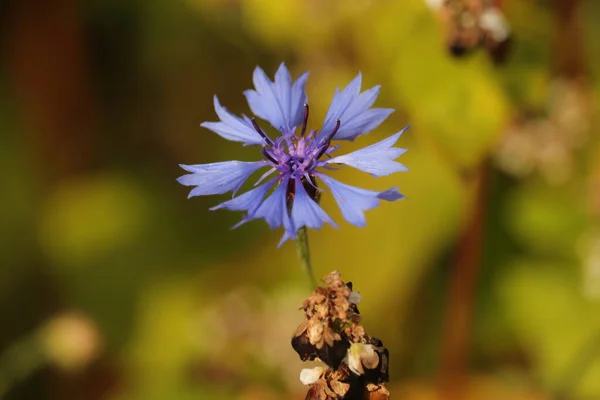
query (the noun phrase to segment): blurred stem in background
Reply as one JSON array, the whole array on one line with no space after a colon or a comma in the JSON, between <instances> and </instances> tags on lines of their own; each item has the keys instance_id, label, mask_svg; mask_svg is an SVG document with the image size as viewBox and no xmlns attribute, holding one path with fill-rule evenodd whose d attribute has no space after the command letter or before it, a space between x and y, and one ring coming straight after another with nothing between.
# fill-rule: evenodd
<instances>
[{"instance_id":1,"label":"blurred stem in background","mask_svg":"<svg viewBox=\"0 0 600 400\"><path fill-rule=\"evenodd\" d=\"M317 282L315 278L314 273L310 259L307 228L303 226L298 232L298 237L296 242L298 257L299 257L303 267L307 274L309 279L312 291L317 286Z\"/></svg>"},{"instance_id":2,"label":"blurred stem in background","mask_svg":"<svg viewBox=\"0 0 600 400\"><path fill-rule=\"evenodd\" d=\"M30 335L18 340L8 347L0 357L0 399L4 398L12 387L31 376L35 372L46 364L46 359L38 344L36 335Z\"/></svg>"},{"instance_id":3,"label":"blurred stem in background","mask_svg":"<svg viewBox=\"0 0 600 400\"><path fill-rule=\"evenodd\" d=\"M555 38L555 53L557 60L556 71L558 75L573 79L587 79L586 61L580 16L581 8L581 0L556 0L554 4L554 11L556 23ZM566 367L563 375L553 392L554 398L559 399L567 399L573 394L576 388L597 359L600 354L600 328L573 356L572 360Z\"/></svg>"},{"instance_id":4,"label":"blurred stem in background","mask_svg":"<svg viewBox=\"0 0 600 400\"><path fill-rule=\"evenodd\" d=\"M92 163L92 138L97 131L95 120L96 113L89 85L88 56L79 13L79 2L75 0L55 0L49 1L19 0L10 2L11 16L6 18L4 50L19 120L23 131L30 139L26 142L32 145L31 156L43 191L65 178L89 169Z\"/></svg>"},{"instance_id":5,"label":"blurred stem in background","mask_svg":"<svg viewBox=\"0 0 600 400\"><path fill-rule=\"evenodd\" d=\"M90 83L88 43L81 18L81 2L74 0L9 0L3 8L8 11L2 17L1 55L5 61L8 90L13 97L20 132L28 149L27 157L34 177L36 200L43 205L47 194L52 194L58 184L94 166L93 139L98 131L97 115ZM48 359L36 334L29 334L30 325L6 327L2 323L4 333L0 345L6 344L6 349L0 357L0 399L10 388L17 398L50 398L47 389L40 392L30 384L34 375L47 365ZM44 258L26 256L33 279L24 281L16 290L20 315L32 314L41 319L60 307L61 301L55 275L47 273L49 261ZM37 254L38 245L33 234L32 243L26 247L29 254ZM66 379L53 375L52 379L60 388ZM85 398L96 398L89 390ZM64 398L67 391L61 388L59 392ZM28 378L27 382L14 388L16 384ZM26 300L22 299L24 293L30 293ZM16 318L11 324L22 322ZM37 210L32 218L38 219Z\"/></svg>"},{"instance_id":6,"label":"blurred stem in background","mask_svg":"<svg viewBox=\"0 0 600 400\"><path fill-rule=\"evenodd\" d=\"M474 181L474 201L464 226L456 252L456 261L452 272L449 292L448 305L446 311L443 342L438 377L438 394L445 399L453 400L463 398L467 374L467 362L468 346L472 322L475 289L482 249L486 196L486 167L484 163L477 169ZM554 7L555 25L554 54L556 59L555 74L561 77L580 79L586 77L586 59L583 49L582 33L580 17L581 0L556 0L550 5ZM559 381L559 385L553 394L557 398L564 398L566 394L571 394L581 378L585 375L600 351L600 331L576 353L573 360L566 368L564 377Z\"/></svg>"},{"instance_id":7,"label":"blurred stem in background","mask_svg":"<svg viewBox=\"0 0 600 400\"><path fill-rule=\"evenodd\" d=\"M438 380L438 396L451 400L462 398L467 376L467 353L472 321L475 290L482 250L487 186L487 165L485 161L474 171L472 186L474 199L466 220L456 251L455 262L452 273L443 331L443 339Z\"/></svg>"},{"instance_id":8,"label":"blurred stem in background","mask_svg":"<svg viewBox=\"0 0 600 400\"><path fill-rule=\"evenodd\" d=\"M582 78L586 73L586 58L584 52L584 47L582 29L582 25L580 19L580 0L554 0L554 11L556 24L554 44L554 53L557 64L555 67L558 75L570 78Z\"/></svg>"}]
</instances>

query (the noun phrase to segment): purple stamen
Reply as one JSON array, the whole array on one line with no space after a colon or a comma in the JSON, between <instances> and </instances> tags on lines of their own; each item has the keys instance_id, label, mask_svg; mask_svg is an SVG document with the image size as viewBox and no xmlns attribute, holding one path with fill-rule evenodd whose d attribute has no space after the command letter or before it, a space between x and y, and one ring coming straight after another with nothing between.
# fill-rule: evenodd
<instances>
[{"instance_id":1,"label":"purple stamen","mask_svg":"<svg viewBox=\"0 0 600 400\"><path fill-rule=\"evenodd\" d=\"M309 173L304 173L304 175L303 175L310 186L314 188L317 192L324 192L324 190L320 188L319 188L314 184L313 179L310 175Z\"/></svg>"},{"instance_id":2,"label":"purple stamen","mask_svg":"<svg viewBox=\"0 0 600 400\"><path fill-rule=\"evenodd\" d=\"M252 117L251 122L254 128L261 137L263 137L267 143L268 145L272 146L274 143L271 139L259 126L254 117L253 119Z\"/></svg>"},{"instance_id":3,"label":"purple stamen","mask_svg":"<svg viewBox=\"0 0 600 400\"><path fill-rule=\"evenodd\" d=\"M294 135L296 134L290 133L292 134L284 134L283 137L286 144L288 148L288 150L291 150L295 148L295 145L292 139L293 138L298 138Z\"/></svg>"},{"instance_id":4,"label":"purple stamen","mask_svg":"<svg viewBox=\"0 0 600 400\"><path fill-rule=\"evenodd\" d=\"M319 159L328 149L331 143L332 138L333 138L339 129L342 122L338 119L335 126L333 130L326 138L323 144L321 145L323 146L315 158L315 159Z\"/></svg>"},{"instance_id":5,"label":"purple stamen","mask_svg":"<svg viewBox=\"0 0 600 400\"><path fill-rule=\"evenodd\" d=\"M276 168L273 167L266 172L259 178L257 182L255 182L254 186L257 186L262 182L271 174L275 171L276 171Z\"/></svg>"},{"instance_id":6,"label":"purple stamen","mask_svg":"<svg viewBox=\"0 0 600 400\"><path fill-rule=\"evenodd\" d=\"M261 150L262 154L269 160L274 164L277 165L279 164L277 160L270 154L267 148L263 147Z\"/></svg>"},{"instance_id":7,"label":"purple stamen","mask_svg":"<svg viewBox=\"0 0 600 400\"><path fill-rule=\"evenodd\" d=\"M301 133L301 137L304 137L306 132L309 115L309 106L306 102L304 105L304 116L302 128Z\"/></svg>"},{"instance_id":8,"label":"purple stamen","mask_svg":"<svg viewBox=\"0 0 600 400\"><path fill-rule=\"evenodd\" d=\"M329 136L327 138L327 142L331 142L331 141L335 135L338 131L340 127L341 123L340 119L336 120L336 124L333 130Z\"/></svg>"}]
</instances>

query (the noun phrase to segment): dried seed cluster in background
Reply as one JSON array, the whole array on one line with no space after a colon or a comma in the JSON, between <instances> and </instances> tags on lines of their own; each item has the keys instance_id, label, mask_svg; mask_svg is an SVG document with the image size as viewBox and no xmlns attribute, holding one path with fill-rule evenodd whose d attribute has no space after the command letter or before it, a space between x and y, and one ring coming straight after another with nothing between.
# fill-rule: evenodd
<instances>
[{"instance_id":1,"label":"dried seed cluster in background","mask_svg":"<svg viewBox=\"0 0 600 400\"><path fill-rule=\"evenodd\" d=\"M578 157L580 157L580 151L588 142L592 125L593 110L597 106L593 92L589 91L585 80L558 77L549 82L545 107L540 111L539 115L518 115L504 133L494 155L497 167L508 174L522 179L537 171L549 185L562 185L570 181L577 170Z\"/></svg>"},{"instance_id":2,"label":"dried seed cluster in background","mask_svg":"<svg viewBox=\"0 0 600 400\"><path fill-rule=\"evenodd\" d=\"M504 62L509 52L512 39L509 25L500 7L500 1L464 0L425 0L428 6L440 15L446 27L447 47L451 54L458 57L465 55L480 47L486 50L494 62L500 64Z\"/></svg>"},{"instance_id":3,"label":"dried seed cluster in background","mask_svg":"<svg viewBox=\"0 0 600 400\"><path fill-rule=\"evenodd\" d=\"M344 283L341 279L338 271L334 271L324 278L327 287L317 287L310 297L305 299L301 308L304 312L305 319L298 328L292 339L292 345L303 361L319 360L326 364L328 368L318 367L302 370L300 378L303 383L310 386L305 400L331 400L335 399L354 400L382 400L390 398L384 383L388 381L388 351L379 339L365 333L364 329L360 324L360 317L357 305L360 300L358 293L352 291L352 282Z\"/></svg>"}]
</instances>

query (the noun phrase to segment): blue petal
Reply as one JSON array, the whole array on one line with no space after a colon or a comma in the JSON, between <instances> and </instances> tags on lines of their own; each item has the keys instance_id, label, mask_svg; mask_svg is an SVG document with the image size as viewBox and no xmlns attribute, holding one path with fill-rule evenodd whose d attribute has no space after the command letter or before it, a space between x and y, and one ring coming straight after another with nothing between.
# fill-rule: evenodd
<instances>
[{"instance_id":1,"label":"blue petal","mask_svg":"<svg viewBox=\"0 0 600 400\"><path fill-rule=\"evenodd\" d=\"M400 193L399 192L397 187L395 187L382 192L379 192L377 195L378 198L389 202L398 200L403 199L406 197Z\"/></svg>"},{"instance_id":2,"label":"blue petal","mask_svg":"<svg viewBox=\"0 0 600 400\"><path fill-rule=\"evenodd\" d=\"M232 199L219 204L209 209L211 210L215 210L223 208L233 211L246 211L250 214L253 214L260 205L268 192L275 182L275 179L272 180L259 186Z\"/></svg>"},{"instance_id":3,"label":"blue petal","mask_svg":"<svg viewBox=\"0 0 600 400\"><path fill-rule=\"evenodd\" d=\"M233 161L228 161L208 164L192 165L180 165L181 168L192 173L178 177L177 181L183 185L188 186L197 186L190 193L188 197L207 195L222 194L231 191L235 193L254 171L266 165L264 161L251 162Z\"/></svg>"},{"instance_id":4,"label":"blue petal","mask_svg":"<svg viewBox=\"0 0 600 400\"><path fill-rule=\"evenodd\" d=\"M327 164L333 163L348 165L377 177L391 174L395 172L405 171L409 170L405 166L393 160L397 158L404 153L406 149L392 147L397 141L400 136L408 127L401 131L379 142L351 153L333 158L326 161Z\"/></svg>"},{"instance_id":5,"label":"blue petal","mask_svg":"<svg viewBox=\"0 0 600 400\"><path fill-rule=\"evenodd\" d=\"M292 87L291 95L290 110L291 121L290 124L293 127L301 125L304 119L304 104L306 104L308 100L305 91L305 87L309 74L310 73L306 72L297 78Z\"/></svg>"},{"instance_id":6,"label":"blue petal","mask_svg":"<svg viewBox=\"0 0 600 400\"><path fill-rule=\"evenodd\" d=\"M321 137L326 136L332 132L335 127L337 120L341 120L341 125L334 138L338 140L353 140L360 135L367 133L379 126L394 110L378 108L370 109L379 94L380 86L376 86L361 93L360 92L362 77L360 72L355 79L347 85L345 89L340 93L337 88L333 98L320 133Z\"/></svg>"},{"instance_id":7,"label":"blue petal","mask_svg":"<svg viewBox=\"0 0 600 400\"><path fill-rule=\"evenodd\" d=\"M344 184L323 174L316 174L330 189L342 213L345 220L354 225L360 227L365 227L366 221L364 211L372 209L379 205L380 200L393 201L404 198L404 196L398 192L398 188L393 188L383 192L378 192L364 189Z\"/></svg>"},{"instance_id":8,"label":"blue petal","mask_svg":"<svg viewBox=\"0 0 600 400\"><path fill-rule=\"evenodd\" d=\"M394 110L393 109L375 108L357 114L349 120L342 120L340 127L334 138L337 140L353 140L362 134L370 132L381 124Z\"/></svg>"},{"instance_id":9,"label":"blue petal","mask_svg":"<svg viewBox=\"0 0 600 400\"><path fill-rule=\"evenodd\" d=\"M283 218L284 234L278 244L278 247L282 247L280 246L289 239L297 239L297 229L294 224L289 214L287 207L287 197L286 199L286 209ZM288 180L286 180L286 188L287 184Z\"/></svg>"},{"instance_id":10,"label":"blue petal","mask_svg":"<svg viewBox=\"0 0 600 400\"><path fill-rule=\"evenodd\" d=\"M343 89L341 94L337 88L327 113L323 127L324 128L328 127L329 125L334 126L336 121L350 106L353 100L359 95L362 81L362 74L358 72L358 75ZM328 131L328 129L321 129L324 131Z\"/></svg>"},{"instance_id":11,"label":"blue petal","mask_svg":"<svg viewBox=\"0 0 600 400\"><path fill-rule=\"evenodd\" d=\"M320 229L323 223L327 222L337 229L337 225L333 221L314 200L312 200L304 188L300 178L295 178L295 195L293 203L291 216L293 225L297 230L304 226L315 229Z\"/></svg>"},{"instance_id":12,"label":"blue petal","mask_svg":"<svg viewBox=\"0 0 600 400\"><path fill-rule=\"evenodd\" d=\"M228 140L241 142L247 144L260 144L263 142L263 138L256 132L251 123L247 118L242 119L228 112L226 108L221 105L216 94L214 97L214 108L221 121L222 122L205 122L200 125L216 133L222 137Z\"/></svg>"},{"instance_id":13,"label":"blue petal","mask_svg":"<svg viewBox=\"0 0 600 400\"><path fill-rule=\"evenodd\" d=\"M295 237L295 232L292 227L287 210L287 186L288 178L282 180L272 194L268 197L263 202L250 217L254 219L263 217L271 229L274 229L283 225L287 232L288 228L293 233L292 237Z\"/></svg>"},{"instance_id":14,"label":"blue petal","mask_svg":"<svg viewBox=\"0 0 600 400\"><path fill-rule=\"evenodd\" d=\"M295 127L301 124L303 120L303 106L306 101L305 88L308 72L299 77L293 85L290 74L283 62L275 74L275 81L272 83L265 73L260 67L256 67L253 76L253 82L256 90L248 90L244 92L251 110L256 115L263 119L267 120L273 127L283 133L291 133Z\"/></svg>"}]
</instances>

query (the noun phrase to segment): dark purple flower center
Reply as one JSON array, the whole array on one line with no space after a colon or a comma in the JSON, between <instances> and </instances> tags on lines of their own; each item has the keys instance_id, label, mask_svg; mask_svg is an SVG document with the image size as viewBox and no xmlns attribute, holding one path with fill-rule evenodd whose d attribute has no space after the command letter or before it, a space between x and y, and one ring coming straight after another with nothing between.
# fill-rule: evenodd
<instances>
[{"instance_id":1,"label":"dark purple flower center","mask_svg":"<svg viewBox=\"0 0 600 400\"><path fill-rule=\"evenodd\" d=\"M317 167L321 166L319 159L330 150L331 141L339 129L341 123L338 119L335 126L330 134L325 137L318 137L316 130L312 130L306 135L309 112L309 106L305 103L303 122L299 137L295 132L284 132L274 141L260 128L255 119L251 119L253 126L266 143L262 146L261 151L266 160L272 163L274 168L279 172L281 179L289 178L286 193L288 209L291 210L296 188L296 180L299 179L304 188L312 199L319 203L320 194L314 174Z\"/></svg>"},{"instance_id":2,"label":"dark purple flower center","mask_svg":"<svg viewBox=\"0 0 600 400\"><path fill-rule=\"evenodd\" d=\"M309 112L308 104L305 104L304 118L301 131L298 137L295 132L284 133L274 141L258 126L257 122L253 118L252 123L255 129L263 139L266 141L261 150L266 160L270 161L283 177L298 178L315 181L313 175L315 168L319 166L319 159L330 150L331 140L340 128L340 121L338 120L332 132L325 137L317 137L317 130L312 130L306 135Z\"/></svg>"}]
</instances>

